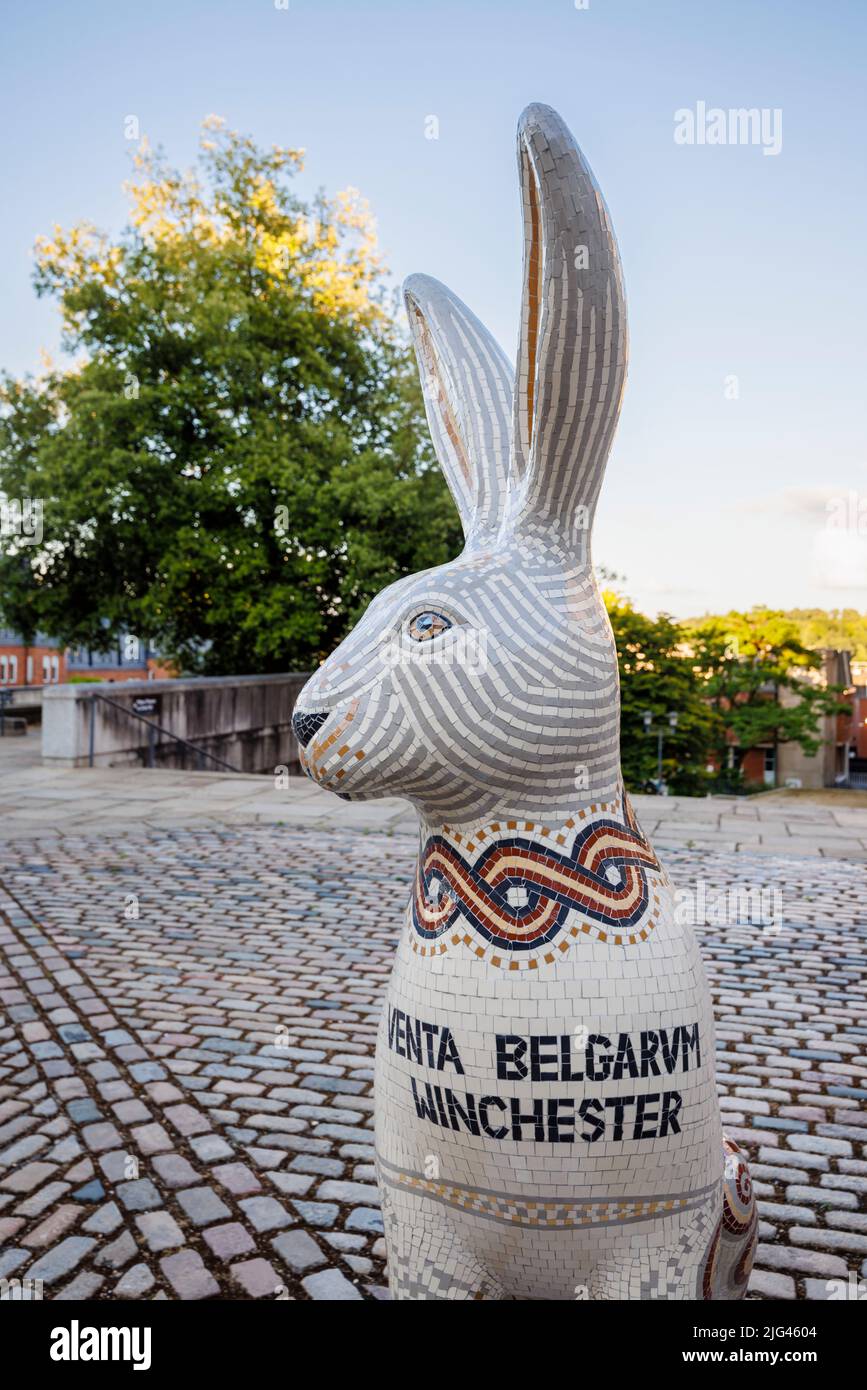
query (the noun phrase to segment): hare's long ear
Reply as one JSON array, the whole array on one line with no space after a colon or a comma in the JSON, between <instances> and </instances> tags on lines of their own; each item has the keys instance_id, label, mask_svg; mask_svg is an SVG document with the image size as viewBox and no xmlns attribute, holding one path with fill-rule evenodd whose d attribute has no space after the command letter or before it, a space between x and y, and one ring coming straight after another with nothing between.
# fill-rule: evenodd
<instances>
[{"instance_id":1,"label":"hare's long ear","mask_svg":"<svg viewBox=\"0 0 867 1390\"><path fill-rule=\"evenodd\" d=\"M566 125L552 108L534 103L524 111L518 126L518 162L523 205L525 238L522 312L515 396L513 478L520 486L516 504L516 525L550 525L558 520L560 536L591 522L619 413L626 373L627 341L625 302L619 255L608 212L591 170Z\"/></svg>"},{"instance_id":2,"label":"hare's long ear","mask_svg":"<svg viewBox=\"0 0 867 1390\"><path fill-rule=\"evenodd\" d=\"M436 279L415 274L405 281L403 291L421 378L428 422L440 463L457 506L468 545L484 544L494 539L507 510L511 431L513 370L497 342L461 300Z\"/></svg>"}]
</instances>

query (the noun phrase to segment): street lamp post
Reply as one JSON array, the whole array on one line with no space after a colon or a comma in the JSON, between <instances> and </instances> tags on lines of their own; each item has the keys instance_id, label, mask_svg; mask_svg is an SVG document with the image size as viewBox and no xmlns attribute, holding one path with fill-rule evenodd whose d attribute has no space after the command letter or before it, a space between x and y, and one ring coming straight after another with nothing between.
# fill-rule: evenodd
<instances>
[{"instance_id":1,"label":"street lamp post","mask_svg":"<svg viewBox=\"0 0 867 1390\"><path fill-rule=\"evenodd\" d=\"M662 795L667 795L667 788L663 781L663 743L665 731L665 727L661 725L653 727L653 711L645 711L642 716L644 728L646 734L656 733L657 737L657 778L655 783L657 794ZM676 729L679 717L677 711L672 711L667 714L668 725L672 731Z\"/></svg>"}]
</instances>

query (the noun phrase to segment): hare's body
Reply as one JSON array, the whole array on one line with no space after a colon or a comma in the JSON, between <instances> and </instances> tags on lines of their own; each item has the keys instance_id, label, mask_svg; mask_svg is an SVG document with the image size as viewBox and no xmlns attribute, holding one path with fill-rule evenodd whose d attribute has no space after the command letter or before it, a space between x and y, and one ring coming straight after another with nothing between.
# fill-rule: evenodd
<instances>
[{"instance_id":1,"label":"hare's body","mask_svg":"<svg viewBox=\"0 0 867 1390\"><path fill-rule=\"evenodd\" d=\"M428 943L419 935L418 911L410 908L397 954L378 1040L376 1082L377 1148L393 1290L404 1298L701 1298L722 1206L723 1146L714 1080L713 1022L705 976L691 929L675 924L669 884L654 872L647 940L638 943L595 920L591 931L570 935L572 922L588 920L568 910L561 926L540 948L516 956L478 932L474 914L461 911L441 936ZM576 830L564 822L547 825L521 819L512 833L483 824L459 836L432 833L428 839L449 844L455 864L480 864L495 846L521 841L558 865L557 841L575 842ZM628 825L618 802L567 818L585 834L606 821ZM453 900L469 902L468 877L450 868ZM721 1276L715 1294L726 1296Z\"/></svg>"},{"instance_id":2,"label":"hare's body","mask_svg":"<svg viewBox=\"0 0 867 1390\"><path fill-rule=\"evenodd\" d=\"M435 281L413 276L405 292L433 437L465 526L465 553L439 570L400 579L373 602L361 622L303 690L295 720L304 766L318 782L350 798L404 794L416 803L422 821L418 873L391 980L377 1048L376 1134L391 1287L399 1298L732 1298L745 1292L757 1224L746 1163L722 1135L714 1081L714 1034L710 998L692 928L678 918L669 882L633 816L619 774L619 698L616 651L590 563L589 531L622 396L626 364L625 308L617 249L602 198L568 130L548 107L530 107L518 127L526 238L524 300L517 380L499 348L465 306Z\"/></svg>"}]
</instances>

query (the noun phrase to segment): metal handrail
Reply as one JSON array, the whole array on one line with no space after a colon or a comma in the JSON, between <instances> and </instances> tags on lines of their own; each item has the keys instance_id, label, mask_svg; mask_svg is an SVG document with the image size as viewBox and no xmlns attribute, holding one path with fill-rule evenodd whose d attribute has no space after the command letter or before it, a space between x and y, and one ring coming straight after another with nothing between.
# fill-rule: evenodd
<instances>
[{"instance_id":1,"label":"metal handrail","mask_svg":"<svg viewBox=\"0 0 867 1390\"><path fill-rule=\"evenodd\" d=\"M0 690L0 736L5 735L5 726L7 706L11 704L13 697L13 690L9 688L4 688ZM14 718L10 714L9 719Z\"/></svg>"},{"instance_id":2,"label":"metal handrail","mask_svg":"<svg viewBox=\"0 0 867 1390\"><path fill-rule=\"evenodd\" d=\"M93 692L89 697L90 705L89 744L88 766L94 767L95 735L95 701L100 700L130 717L137 719L149 729L187 748L191 749L198 759L206 758L233 773L240 773L241 770L157 724L140 714L97 692ZM154 743L149 739L148 751L149 759L153 759ZM153 766L153 760L148 765Z\"/></svg>"}]
</instances>

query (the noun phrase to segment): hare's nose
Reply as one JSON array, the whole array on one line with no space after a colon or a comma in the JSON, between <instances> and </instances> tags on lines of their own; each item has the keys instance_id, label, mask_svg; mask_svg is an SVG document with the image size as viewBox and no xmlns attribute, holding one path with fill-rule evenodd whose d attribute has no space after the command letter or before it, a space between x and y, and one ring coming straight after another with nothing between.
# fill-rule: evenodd
<instances>
[{"instance_id":1,"label":"hare's nose","mask_svg":"<svg viewBox=\"0 0 867 1390\"><path fill-rule=\"evenodd\" d=\"M328 719L330 711L320 712L299 712L292 715L292 724L298 743L305 748L324 723Z\"/></svg>"}]
</instances>

